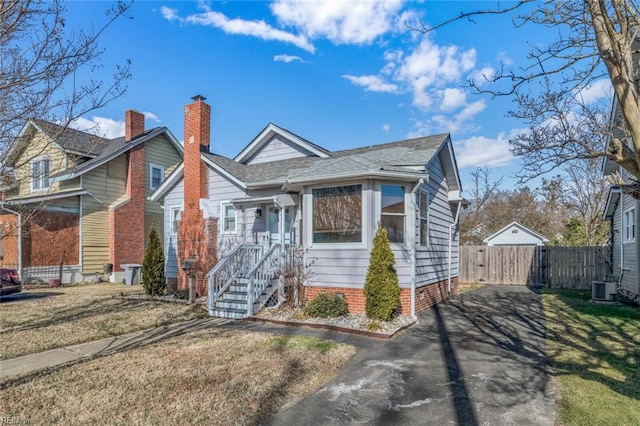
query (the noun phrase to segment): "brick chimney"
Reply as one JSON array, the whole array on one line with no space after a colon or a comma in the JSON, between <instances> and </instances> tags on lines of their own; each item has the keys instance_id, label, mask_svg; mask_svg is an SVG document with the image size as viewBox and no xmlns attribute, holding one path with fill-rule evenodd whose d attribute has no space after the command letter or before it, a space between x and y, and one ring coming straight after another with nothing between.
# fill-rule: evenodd
<instances>
[{"instance_id":1,"label":"brick chimney","mask_svg":"<svg viewBox=\"0 0 640 426\"><path fill-rule=\"evenodd\" d=\"M188 204L194 204L199 207L199 199L206 199L208 195L207 186L207 168L201 160L201 152L209 152L210 138L210 122L211 106L204 102L205 98L201 95L197 95L192 98L194 102L185 106L184 131L184 179L185 209Z\"/></svg>"},{"instance_id":2,"label":"brick chimney","mask_svg":"<svg viewBox=\"0 0 640 426\"><path fill-rule=\"evenodd\" d=\"M217 240L217 219L205 214L201 209L201 200L208 200L208 166L200 159L203 152L209 152L210 137L211 107L205 102L205 98L199 95L192 98L194 102L185 106L184 131L184 204L179 226L178 245L178 256L179 271L176 289L188 289L189 273L195 281L196 292L199 296L207 294L207 281L206 274L217 262L216 250ZM187 273L180 267L184 260L195 262L194 269ZM172 291L173 283L168 282L168 290Z\"/></svg>"},{"instance_id":3,"label":"brick chimney","mask_svg":"<svg viewBox=\"0 0 640 426\"><path fill-rule=\"evenodd\" d=\"M125 141L128 142L132 139L144 133L145 129L145 118L143 114L137 111L133 110L129 110L125 112Z\"/></svg>"}]
</instances>

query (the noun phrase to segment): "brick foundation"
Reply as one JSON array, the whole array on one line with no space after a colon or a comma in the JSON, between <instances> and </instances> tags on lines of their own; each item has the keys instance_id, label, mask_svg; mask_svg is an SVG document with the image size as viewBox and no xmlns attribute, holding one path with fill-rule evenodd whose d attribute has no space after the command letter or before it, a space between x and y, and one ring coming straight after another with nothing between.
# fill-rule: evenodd
<instances>
[{"instance_id":1,"label":"brick foundation","mask_svg":"<svg viewBox=\"0 0 640 426\"><path fill-rule=\"evenodd\" d=\"M365 312L365 304L366 302L363 289L359 288L325 287L321 286L305 286L302 290L300 297L305 303L312 299L322 292L333 293L338 292L344 295L350 313L361 313ZM449 297L447 290L447 280L446 280L416 288L416 314L426 310ZM409 315L411 311L411 288L402 288L400 297L401 301L401 306L400 313ZM453 277L452 282L451 295L458 295L457 277Z\"/></svg>"}]
</instances>

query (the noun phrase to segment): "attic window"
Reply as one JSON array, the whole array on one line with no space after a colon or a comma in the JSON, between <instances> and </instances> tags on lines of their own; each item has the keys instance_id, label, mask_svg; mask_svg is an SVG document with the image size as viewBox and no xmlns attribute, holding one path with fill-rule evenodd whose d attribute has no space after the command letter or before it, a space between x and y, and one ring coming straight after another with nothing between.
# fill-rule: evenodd
<instances>
[{"instance_id":1,"label":"attic window","mask_svg":"<svg viewBox=\"0 0 640 426\"><path fill-rule=\"evenodd\" d=\"M50 162L48 157L40 157L32 160L30 164L31 186L31 191L41 191L49 189L50 185L50 181L49 177L50 173Z\"/></svg>"},{"instance_id":2,"label":"attic window","mask_svg":"<svg viewBox=\"0 0 640 426\"><path fill-rule=\"evenodd\" d=\"M518 232L518 230L517 229L513 229L511 232L514 234L517 234Z\"/></svg>"}]
</instances>

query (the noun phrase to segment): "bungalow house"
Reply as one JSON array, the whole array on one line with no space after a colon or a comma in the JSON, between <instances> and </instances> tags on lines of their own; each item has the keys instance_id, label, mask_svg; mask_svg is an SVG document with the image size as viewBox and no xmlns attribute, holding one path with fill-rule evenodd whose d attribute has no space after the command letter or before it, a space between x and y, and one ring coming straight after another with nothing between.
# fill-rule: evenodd
<instances>
[{"instance_id":1,"label":"bungalow house","mask_svg":"<svg viewBox=\"0 0 640 426\"><path fill-rule=\"evenodd\" d=\"M514 221L483 240L483 243L489 246L521 245L530 246L542 246L549 241L546 237Z\"/></svg>"},{"instance_id":2,"label":"bungalow house","mask_svg":"<svg viewBox=\"0 0 640 426\"><path fill-rule=\"evenodd\" d=\"M274 292L273 285L280 266L292 248L298 248L312 275L301 290L306 301L323 291L343 293L351 312L363 312L365 303L363 289L373 237L379 223L387 229L394 254L401 290L402 313L415 314L457 292L458 264L457 220L462 202L461 187L450 135L442 134L340 151L329 151L271 122L232 159L209 152L210 130L210 107L200 95L185 108L184 161L149 198L162 202L165 211L164 241L168 287L173 290L187 288L190 277L199 295L208 294L210 315L240 318L256 312Z\"/></svg>"},{"instance_id":3,"label":"bungalow house","mask_svg":"<svg viewBox=\"0 0 640 426\"><path fill-rule=\"evenodd\" d=\"M121 282L124 276L122 264L141 263L151 224L155 223L159 233L163 232L163 211L157 203L148 202L147 198L179 164L182 158L182 147L168 129L161 127L145 130L145 115L135 111L127 111L125 115L125 136L113 139L104 138L37 119L31 119L24 126L3 159L5 166L11 170L11 179L4 182L0 192L0 222L5 230L10 229L14 231L4 238L2 263L21 267L23 277L40 277L58 269L50 266L63 264L65 281L74 281L100 274L111 267L110 280Z\"/></svg>"}]
</instances>

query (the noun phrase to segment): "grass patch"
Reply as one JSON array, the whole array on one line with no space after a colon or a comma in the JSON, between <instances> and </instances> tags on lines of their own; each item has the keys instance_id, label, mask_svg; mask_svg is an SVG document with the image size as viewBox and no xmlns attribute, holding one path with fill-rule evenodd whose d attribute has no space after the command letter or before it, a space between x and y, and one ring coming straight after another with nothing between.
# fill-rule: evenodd
<instances>
[{"instance_id":1,"label":"grass patch","mask_svg":"<svg viewBox=\"0 0 640 426\"><path fill-rule=\"evenodd\" d=\"M161 425L184 424L239 425L258 424L285 404L310 393L328 381L356 351L352 346L305 337L276 337L272 335L211 328L193 332L158 343L80 364L36 378L26 383L3 390L0 394L3 404L3 414L6 418L27 419L30 424L145 424Z\"/></svg>"},{"instance_id":2,"label":"grass patch","mask_svg":"<svg viewBox=\"0 0 640 426\"><path fill-rule=\"evenodd\" d=\"M328 353L328 352L337 348L339 346L335 342L328 340L320 340L315 338L304 336L279 336L273 338L267 342L269 347L278 350L293 349L291 350L299 349L311 351L317 351L322 354Z\"/></svg>"},{"instance_id":3,"label":"grass patch","mask_svg":"<svg viewBox=\"0 0 640 426\"><path fill-rule=\"evenodd\" d=\"M24 292L30 299L2 303L2 315L0 315L0 337L2 344L0 351L0 359L7 359L19 356L118 335L177 322L206 317L206 310L201 305L189 305L148 300L132 300L121 298L122 295L143 293L140 286L125 286L121 284L105 283L97 285L88 284L57 288L28 290Z\"/></svg>"},{"instance_id":4,"label":"grass patch","mask_svg":"<svg viewBox=\"0 0 640 426\"><path fill-rule=\"evenodd\" d=\"M640 425L640 309L625 305L595 303L591 301L591 291L559 290L543 289L543 300L547 321L547 350L557 374L561 394L560 409L560 421L566 425Z\"/></svg>"}]
</instances>

